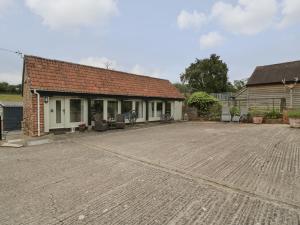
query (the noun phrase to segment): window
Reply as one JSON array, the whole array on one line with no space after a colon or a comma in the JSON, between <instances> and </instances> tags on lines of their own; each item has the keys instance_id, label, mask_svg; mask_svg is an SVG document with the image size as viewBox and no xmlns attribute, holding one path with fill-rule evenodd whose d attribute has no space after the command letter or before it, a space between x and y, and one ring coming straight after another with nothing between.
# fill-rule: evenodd
<instances>
[{"instance_id":1,"label":"window","mask_svg":"<svg viewBox=\"0 0 300 225\"><path fill-rule=\"evenodd\" d=\"M103 100L92 100L91 103L91 117L92 115L91 119L94 120L97 118L97 120L101 118L102 120L103 118ZM98 115L97 116L97 117L94 116Z\"/></svg>"},{"instance_id":2,"label":"window","mask_svg":"<svg viewBox=\"0 0 300 225\"><path fill-rule=\"evenodd\" d=\"M155 115L155 102L151 102L151 117L154 117Z\"/></svg>"},{"instance_id":3,"label":"window","mask_svg":"<svg viewBox=\"0 0 300 225\"><path fill-rule=\"evenodd\" d=\"M135 111L136 113L138 118L143 118L143 102L137 101L135 103Z\"/></svg>"},{"instance_id":4,"label":"window","mask_svg":"<svg viewBox=\"0 0 300 225\"><path fill-rule=\"evenodd\" d=\"M116 118L116 116L118 112L118 102L116 101L108 101L107 112L108 110L108 119L111 120L115 120Z\"/></svg>"},{"instance_id":5,"label":"window","mask_svg":"<svg viewBox=\"0 0 300 225\"><path fill-rule=\"evenodd\" d=\"M98 113L103 114L103 100L94 100L94 102L92 104L92 110L93 112L91 113Z\"/></svg>"},{"instance_id":6,"label":"window","mask_svg":"<svg viewBox=\"0 0 300 225\"><path fill-rule=\"evenodd\" d=\"M163 105L162 102L157 102L157 117L160 117L162 114Z\"/></svg>"},{"instance_id":7,"label":"window","mask_svg":"<svg viewBox=\"0 0 300 225\"><path fill-rule=\"evenodd\" d=\"M82 117L81 100L79 99L71 99L70 102L70 122L73 123L77 122L81 122Z\"/></svg>"},{"instance_id":8,"label":"window","mask_svg":"<svg viewBox=\"0 0 300 225\"><path fill-rule=\"evenodd\" d=\"M123 101L121 104L121 110L122 114L124 114L129 113L132 109L132 101Z\"/></svg>"},{"instance_id":9,"label":"window","mask_svg":"<svg viewBox=\"0 0 300 225\"><path fill-rule=\"evenodd\" d=\"M165 108L165 110L166 114L167 114L171 115L172 113L171 106L171 102L167 102Z\"/></svg>"},{"instance_id":10,"label":"window","mask_svg":"<svg viewBox=\"0 0 300 225\"><path fill-rule=\"evenodd\" d=\"M56 103L56 122L57 124L61 123L61 100L57 100Z\"/></svg>"}]
</instances>

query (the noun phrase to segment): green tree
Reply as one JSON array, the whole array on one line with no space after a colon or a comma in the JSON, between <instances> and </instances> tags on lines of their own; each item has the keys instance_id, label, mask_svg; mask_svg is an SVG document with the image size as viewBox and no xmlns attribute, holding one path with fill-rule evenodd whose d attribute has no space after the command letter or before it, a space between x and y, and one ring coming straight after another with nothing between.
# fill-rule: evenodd
<instances>
[{"instance_id":1,"label":"green tree","mask_svg":"<svg viewBox=\"0 0 300 225\"><path fill-rule=\"evenodd\" d=\"M239 80L234 80L234 88L237 92L238 91L242 89L246 86L248 79L243 79Z\"/></svg>"},{"instance_id":2,"label":"green tree","mask_svg":"<svg viewBox=\"0 0 300 225\"><path fill-rule=\"evenodd\" d=\"M187 102L189 106L193 106L197 108L201 111L204 112L208 112L209 108L210 107L215 104L219 104L219 101L214 97L210 95L205 92L195 92L188 98Z\"/></svg>"},{"instance_id":3,"label":"green tree","mask_svg":"<svg viewBox=\"0 0 300 225\"><path fill-rule=\"evenodd\" d=\"M17 85L11 85L6 82L0 82L0 93L13 94L20 94L21 92L22 85L21 84Z\"/></svg>"},{"instance_id":4,"label":"green tree","mask_svg":"<svg viewBox=\"0 0 300 225\"><path fill-rule=\"evenodd\" d=\"M180 78L183 83L187 83L193 92L198 91L203 91L209 93L217 93L224 92L228 91L228 69L227 64L222 61L216 54L211 54L210 58L202 59L203 60L198 59L187 68Z\"/></svg>"},{"instance_id":5,"label":"green tree","mask_svg":"<svg viewBox=\"0 0 300 225\"><path fill-rule=\"evenodd\" d=\"M174 83L173 85L177 88L180 93L185 94L190 93L190 89L187 84L179 83Z\"/></svg>"},{"instance_id":6,"label":"green tree","mask_svg":"<svg viewBox=\"0 0 300 225\"><path fill-rule=\"evenodd\" d=\"M7 82L0 82L0 93L8 93L8 89L9 85Z\"/></svg>"}]
</instances>

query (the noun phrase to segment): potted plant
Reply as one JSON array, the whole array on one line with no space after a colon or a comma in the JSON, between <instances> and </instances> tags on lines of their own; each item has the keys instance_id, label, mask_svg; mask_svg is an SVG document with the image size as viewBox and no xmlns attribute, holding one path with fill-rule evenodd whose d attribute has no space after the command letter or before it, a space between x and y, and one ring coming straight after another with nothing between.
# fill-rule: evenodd
<instances>
[{"instance_id":1,"label":"potted plant","mask_svg":"<svg viewBox=\"0 0 300 225\"><path fill-rule=\"evenodd\" d=\"M273 124L275 124L282 123L283 119L282 120L283 116L282 113L274 109L271 111L269 111L265 113L266 123Z\"/></svg>"},{"instance_id":2,"label":"potted plant","mask_svg":"<svg viewBox=\"0 0 300 225\"><path fill-rule=\"evenodd\" d=\"M239 122L240 118L240 111L238 107L234 106L235 107L231 107L230 110L231 117L233 122Z\"/></svg>"},{"instance_id":3,"label":"potted plant","mask_svg":"<svg viewBox=\"0 0 300 225\"><path fill-rule=\"evenodd\" d=\"M79 124L79 130L80 132L84 132L86 129L86 124L82 122L82 123Z\"/></svg>"},{"instance_id":4,"label":"potted plant","mask_svg":"<svg viewBox=\"0 0 300 225\"><path fill-rule=\"evenodd\" d=\"M264 117L264 113L263 112L259 110L254 108L255 109L251 109L250 114L252 118L253 123L256 124L262 124L263 122Z\"/></svg>"},{"instance_id":5,"label":"potted plant","mask_svg":"<svg viewBox=\"0 0 300 225\"><path fill-rule=\"evenodd\" d=\"M289 122L291 127L296 128L300 128L300 109L296 109L298 110L292 110L288 112Z\"/></svg>"}]
</instances>

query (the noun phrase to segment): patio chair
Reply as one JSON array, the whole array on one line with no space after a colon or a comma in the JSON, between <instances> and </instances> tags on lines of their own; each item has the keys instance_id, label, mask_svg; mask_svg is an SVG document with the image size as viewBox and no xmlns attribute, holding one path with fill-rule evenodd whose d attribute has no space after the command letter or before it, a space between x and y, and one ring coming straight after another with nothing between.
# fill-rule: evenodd
<instances>
[{"instance_id":1,"label":"patio chair","mask_svg":"<svg viewBox=\"0 0 300 225\"><path fill-rule=\"evenodd\" d=\"M124 129L125 127L125 116L121 114L117 114L119 115L116 115L116 119L115 126L117 129Z\"/></svg>"},{"instance_id":2,"label":"patio chair","mask_svg":"<svg viewBox=\"0 0 300 225\"><path fill-rule=\"evenodd\" d=\"M131 110L128 114L127 117L129 121L129 122L133 127L135 125L137 118L137 114L135 110Z\"/></svg>"},{"instance_id":3,"label":"patio chair","mask_svg":"<svg viewBox=\"0 0 300 225\"><path fill-rule=\"evenodd\" d=\"M160 122L163 123L170 123L175 120L174 119L169 113L165 113L167 114L162 114L160 118Z\"/></svg>"},{"instance_id":4,"label":"patio chair","mask_svg":"<svg viewBox=\"0 0 300 225\"><path fill-rule=\"evenodd\" d=\"M241 115L234 115L232 118L232 122L236 122L239 123L240 121Z\"/></svg>"},{"instance_id":5,"label":"patio chair","mask_svg":"<svg viewBox=\"0 0 300 225\"><path fill-rule=\"evenodd\" d=\"M98 113L97 112L94 116L95 126L94 125L94 130L99 131L104 131L108 130L108 124L105 120L101 119L103 118L102 114Z\"/></svg>"},{"instance_id":6,"label":"patio chair","mask_svg":"<svg viewBox=\"0 0 300 225\"><path fill-rule=\"evenodd\" d=\"M231 116L230 112L229 107L225 106L223 106L222 109L221 121L224 122L231 122Z\"/></svg>"},{"instance_id":7,"label":"patio chair","mask_svg":"<svg viewBox=\"0 0 300 225\"><path fill-rule=\"evenodd\" d=\"M241 108L240 113L241 111L240 116L240 121L244 121L244 122L248 120L248 108Z\"/></svg>"}]
</instances>

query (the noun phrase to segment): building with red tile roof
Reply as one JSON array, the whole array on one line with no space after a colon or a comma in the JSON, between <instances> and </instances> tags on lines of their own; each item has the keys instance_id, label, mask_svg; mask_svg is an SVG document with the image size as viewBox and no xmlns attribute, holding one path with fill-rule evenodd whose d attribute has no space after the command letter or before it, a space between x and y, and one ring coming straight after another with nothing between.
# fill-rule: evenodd
<instances>
[{"instance_id":1,"label":"building with red tile roof","mask_svg":"<svg viewBox=\"0 0 300 225\"><path fill-rule=\"evenodd\" d=\"M67 62L26 55L24 58L23 79L23 97L24 105L23 126L25 133L31 136L39 136L47 133L52 130L76 128L83 123L93 127L93 116L96 114L101 115L102 120L115 120L118 114L125 114L134 111L137 115L137 122L155 121L160 119L162 115L169 114L177 120L180 120L182 116L182 102L184 98L180 92L167 80L133 74Z\"/></svg>"}]
</instances>

